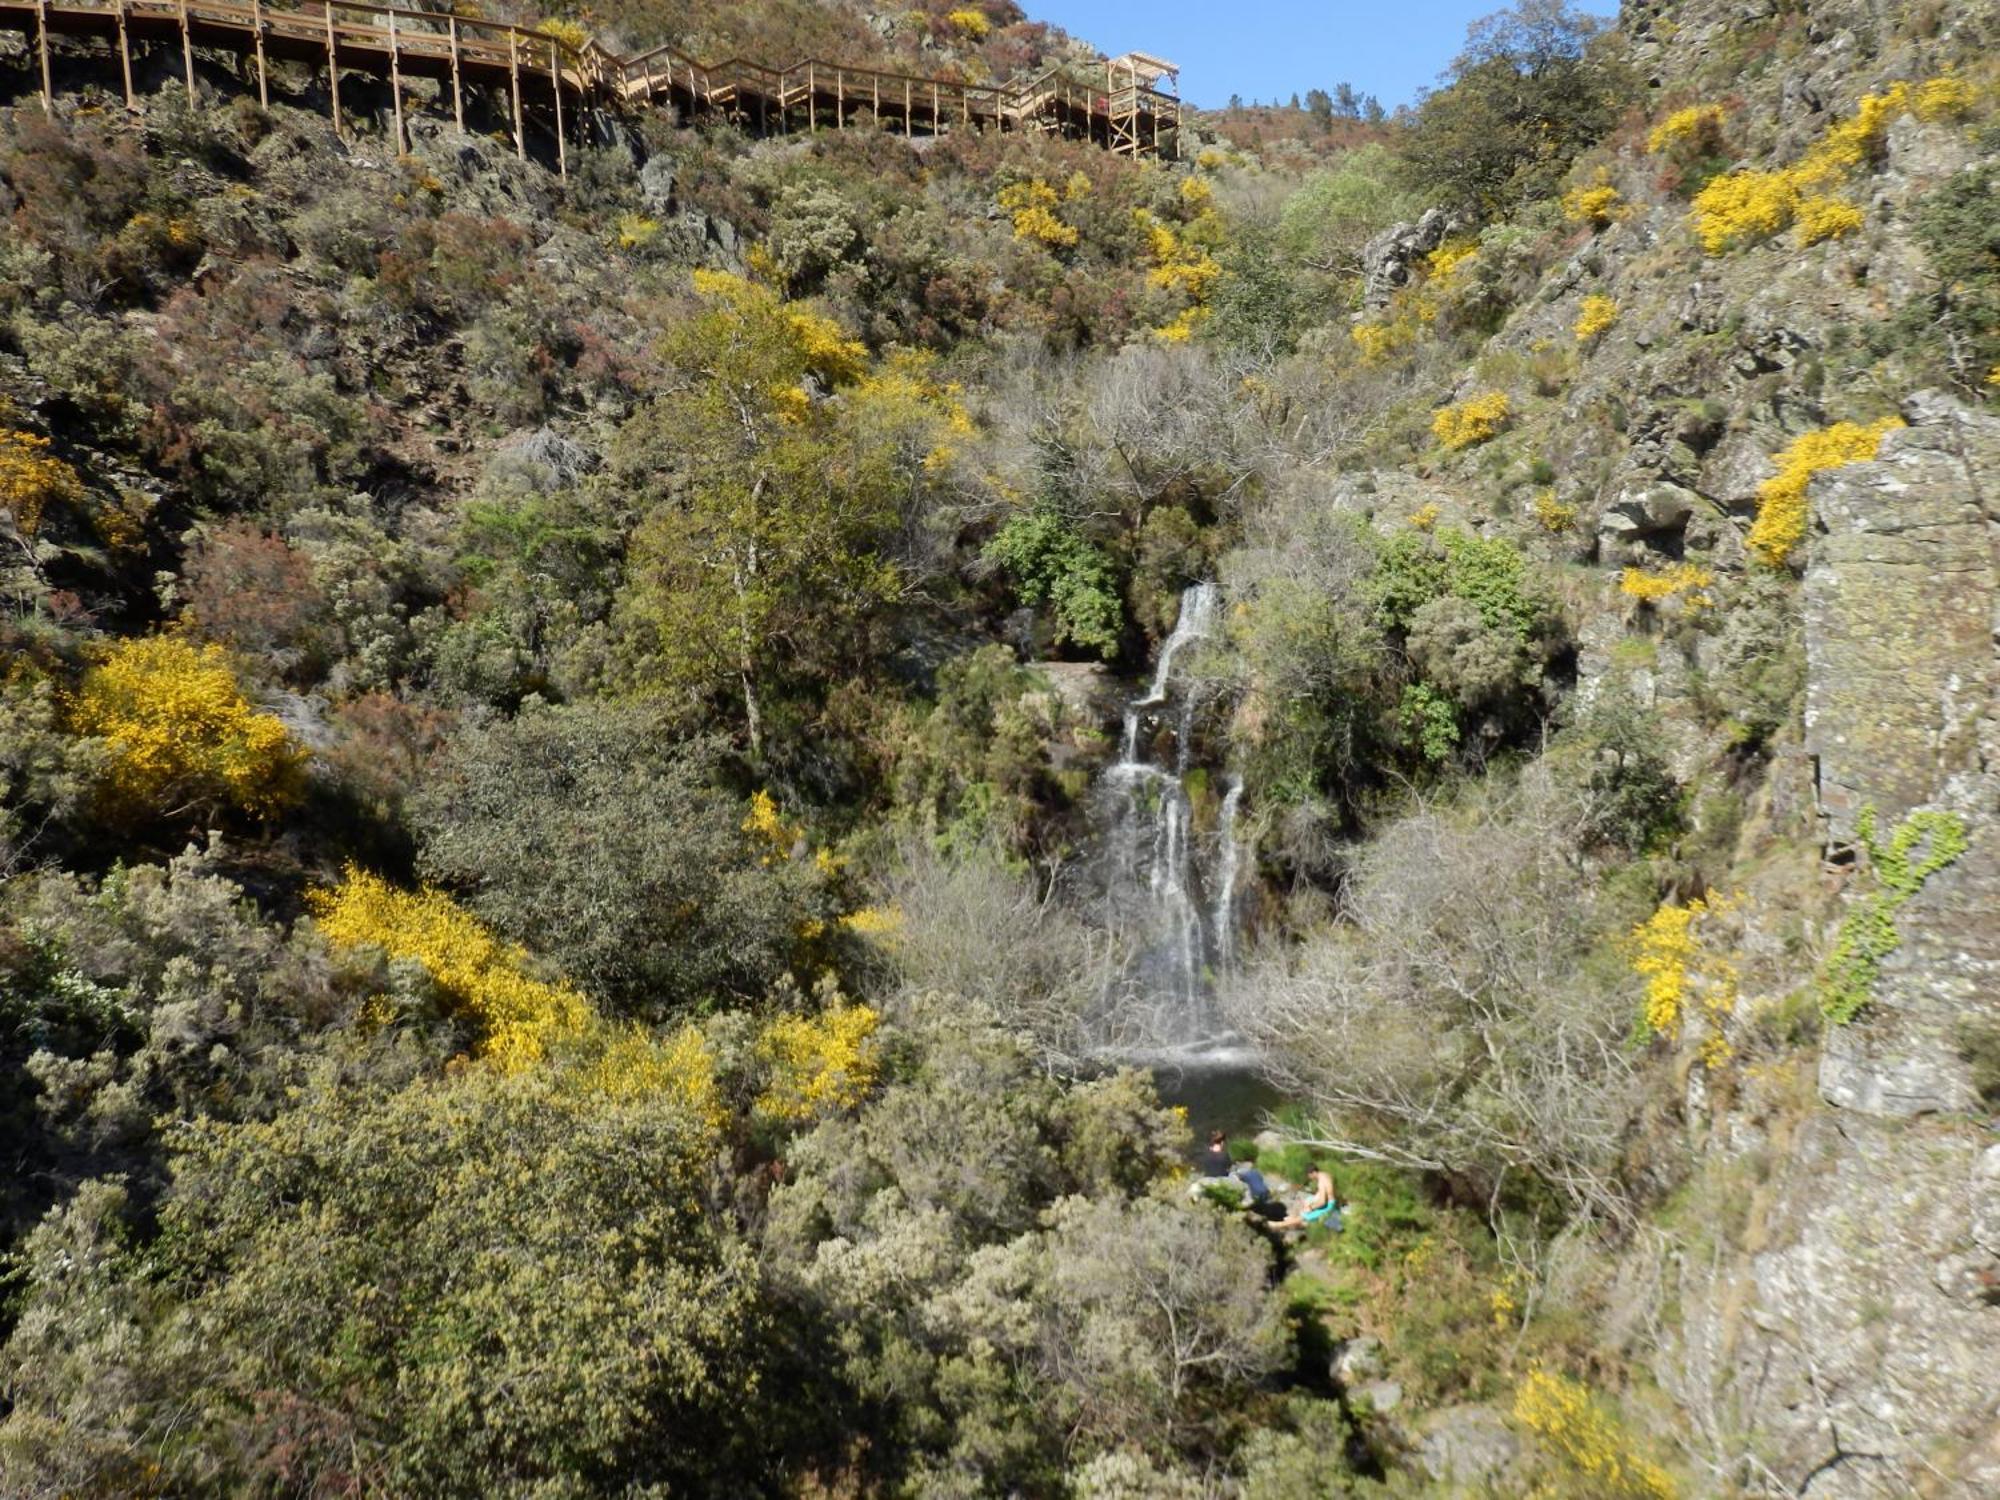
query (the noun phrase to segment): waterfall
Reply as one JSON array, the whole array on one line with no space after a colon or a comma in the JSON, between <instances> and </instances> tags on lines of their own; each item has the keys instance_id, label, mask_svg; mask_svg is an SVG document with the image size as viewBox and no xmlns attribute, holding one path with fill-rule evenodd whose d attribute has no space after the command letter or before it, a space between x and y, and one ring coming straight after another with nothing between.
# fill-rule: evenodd
<instances>
[{"instance_id":1,"label":"waterfall","mask_svg":"<svg viewBox=\"0 0 2000 1500\"><path fill-rule=\"evenodd\" d=\"M1211 923L1217 955L1217 967L1225 971L1233 965L1235 953L1235 899L1241 854L1237 831L1237 822L1243 790L1241 778L1231 775L1220 812L1219 845L1220 849L1219 864Z\"/></svg>"},{"instance_id":2,"label":"waterfall","mask_svg":"<svg viewBox=\"0 0 2000 1500\"><path fill-rule=\"evenodd\" d=\"M1188 784L1197 758L1198 694L1174 669L1188 647L1214 635L1218 604L1216 585L1203 582L1183 592L1177 622L1160 649L1149 689L1125 710L1119 760L1103 774L1105 892L1112 923L1134 939L1135 956L1112 1006L1114 1041L1119 1050L1170 1051L1199 1050L1228 1040L1211 998L1213 976L1234 961L1236 896L1242 853L1236 830L1243 786L1238 778L1228 777L1214 835L1200 837Z\"/></svg>"}]
</instances>

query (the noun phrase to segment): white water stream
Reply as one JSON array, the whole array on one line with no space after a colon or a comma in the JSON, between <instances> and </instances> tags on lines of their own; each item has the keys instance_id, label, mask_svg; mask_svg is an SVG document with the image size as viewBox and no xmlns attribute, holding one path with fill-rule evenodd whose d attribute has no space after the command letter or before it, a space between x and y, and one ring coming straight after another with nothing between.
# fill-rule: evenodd
<instances>
[{"instance_id":1,"label":"white water stream","mask_svg":"<svg viewBox=\"0 0 2000 1500\"><path fill-rule=\"evenodd\" d=\"M1113 1044L1121 1052L1189 1055L1234 1043L1214 1010L1213 978L1234 961L1238 887L1244 854L1237 829L1243 785L1230 776L1212 830L1200 832L1188 787L1195 764L1198 693L1194 683L1176 674L1176 663L1191 646L1214 635L1218 605L1216 585L1203 582L1184 591L1176 626L1161 646L1149 690L1125 709L1120 759L1103 774L1106 897L1112 922L1133 939L1135 957L1112 1007Z\"/></svg>"}]
</instances>

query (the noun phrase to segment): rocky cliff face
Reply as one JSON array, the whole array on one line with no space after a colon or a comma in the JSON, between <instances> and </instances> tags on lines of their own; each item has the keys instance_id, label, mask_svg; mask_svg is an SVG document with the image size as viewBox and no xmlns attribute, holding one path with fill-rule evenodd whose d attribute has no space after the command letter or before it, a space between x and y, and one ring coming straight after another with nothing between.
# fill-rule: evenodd
<instances>
[{"instance_id":1,"label":"rocky cliff face","mask_svg":"<svg viewBox=\"0 0 2000 1500\"><path fill-rule=\"evenodd\" d=\"M1733 728L1711 711L1717 683L1803 645L1803 732L1780 730L1745 797L1744 824L1713 885L1745 892L1743 1033L1792 1013L1809 1017L1791 1061L1747 1067L1723 1083L1689 1061L1681 1120L1693 1145L1690 1183L1619 1271L1621 1291L1649 1309L1626 1341L1678 1403L1683 1448L1723 1494L1985 1497L2000 1493L2000 1143L1972 1037L2000 1035L2000 424L1969 395L1889 388L1904 421L1872 460L1825 471L1810 484L1811 528L1759 624L1737 591L1720 618L1635 607L1615 589L1621 571L1690 564L1734 590L1760 576L1745 541L1774 457L1799 435L1857 412L1855 342L1919 298L1931 275L1915 225L1926 195L1976 166L1984 149L1966 128L1906 115L1888 127L1866 193L1867 230L1847 240L1804 248L1787 239L1724 255L1689 254L1684 204L1646 196L1625 155L1610 168L1629 204L1520 304L1456 394L1492 385L1493 371L1567 345L1584 295L1615 300L1619 332L1589 352L1526 446L1562 475L1553 499L1578 513L1570 554L1600 591L1577 612L1579 702L1619 692L1659 714L1674 773L1702 792L1728 782ZM1809 5L1791 33L1777 4L1627 4L1620 23L1664 104L1732 95L1739 163L1786 163L1872 91L1948 71L1971 41L1995 34L1993 6L1942 7L1925 22L1902 7L1837 0ZM1863 831L1884 842L1913 815L1948 815L1966 847L1902 901L1867 1004L1849 1023L1820 1022L1823 968L1839 930L1882 886ZM1495 464L1432 476L1475 525ZM1394 294L1398 247L1422 237L1411 224L1370 246L1382 298Z\"/></svg>"},{"instance_id":2,"label":"rocky cliff face","mask_svg":"<svg viewBox=\"0 0 2000 1500\"><path fill-rule=\"evenodd\" d=\"M1789 1112L1769 1091L1755 1090L1718 1130L1708 1170L1750 1201L1735 1248L1706 1267L1687 1263L1683 1327L1659 1360L1675 1393L1719 1435L1728 1429L1759 1435L1752 1487L1823 1498L2000 1493L2000 1392L2000 1141L1981 1117L1959 1038L1967 1026L2000 1019L2000 789L1995 647L2000 422L1932 394L1905 403L1909 427L1888 439L1878 460L1828 473L1810 491L1819 526L1804 579L1808 682L1807 747L1817 768L1818 812L1833 842L1853 839L1864 806L1889 823L1921 809L1951 810L1965 820L1968 849L1896 912L1900 946L1886 958L1871 1006L1857 1021L1828 1031L1817 1062L1817 1099ZM1765 1181L1729 1175L1754 1158L1770 1168Z\"/></svg>"}]
</instances>

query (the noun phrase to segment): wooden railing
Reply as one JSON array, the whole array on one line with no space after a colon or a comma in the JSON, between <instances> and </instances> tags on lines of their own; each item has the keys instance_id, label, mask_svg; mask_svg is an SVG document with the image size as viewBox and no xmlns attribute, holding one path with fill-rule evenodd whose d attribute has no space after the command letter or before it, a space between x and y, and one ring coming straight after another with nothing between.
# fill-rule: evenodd
<instances>
[{"instance_id":1,"label":"wooden railing","mask_svg":"<svg viewBox=\"0 0 2000 1500\"><path fill-rule=\"evenodd\" d=\"M1060 67L1005 87L809 59L778 70L742 58L704 64L667 45L628 58L613 54L592 38L579 47L542 32L494 21L342 0L307 0L301 9L240 0L0 0L0 24L26 33L36 54L45 109L54 107L50 36L101 37L118 49L127 107L136 108L131 61L133 44L179 43L190 100L195 96L195 48L227 50L254 61L260 102L268 106L270 61L304 61L326 67L335 133L344 131L339 79L347 70L389 79L397 147L406 150L403 75L428 77L448 86L455 120L463 128L467 88L505 88L516 150L525 157L527 106L551 105L558 169L566 175L565 94L577 106L668 104L691 115L718 114L761 132L845 128L865 111L879 126L935 136L953 129L1047 130L1076 136L1131 155L1177 154L1181 105L1174 94L1147 86L1092 79Z\"/></svg>"}]
</instances>

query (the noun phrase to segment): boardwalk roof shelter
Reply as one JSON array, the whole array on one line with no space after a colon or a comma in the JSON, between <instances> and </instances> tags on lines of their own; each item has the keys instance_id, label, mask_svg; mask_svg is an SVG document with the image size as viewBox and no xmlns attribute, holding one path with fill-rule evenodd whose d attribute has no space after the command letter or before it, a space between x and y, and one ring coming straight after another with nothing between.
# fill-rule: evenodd
<instances>
[{"instance_id":1,"label":"boardwalk roof shelter","mask_svg":"<svg viewBox=\"0 0 2000 1500\"><path fill-rule=\"evenodd\" d=\"M269 59L290 59L324 67L334 129L344 133L339 77L346 71L388 80L397 149L407 149L405 78L418 75L438 81L440 103L448 89L456 122L464 128L466 92L483 89L498 94L518 152L525 155L529 108L552 126L557 167L567 173L566 113L570 132L589 109L611 105L673 106L682 116L720 115L759 133L846 127L864 112L881 128L936 137L958 129L1049 130L1130 155L1178 155L1180 112L1174 65L1138 52L1107 61L1103 87L1060 66L1018 83L1000 86L809 60L779 69L738 59L704 65L667 46L629 58L608 52L592 38L579 45L539 31L464 16L337 0L21 0L0 0L0 26L27 35L45 109L54 107L50 36L101 38L118 52L127 107L134 108L133 47L164 46L178 53L191 103L195 97L195 49L230 52L253 62L260 102L269 104Z\"/></svg>"},{"instance_id":2,"label":"boardwalk roof shelter","mask_svg":"<svg viewBox=\"0 0 2000 1500\"><path fill-rule=\"evenodd\" d=\"M1106 61L1108 147L1119 154L1162 155L1162 136L1170 134L1171 143L1165 147L1166 154L1177 154L1179 126L1178 66L1170 62L1141 52L1130 52Z\"/></svg>"}]
</instances>

